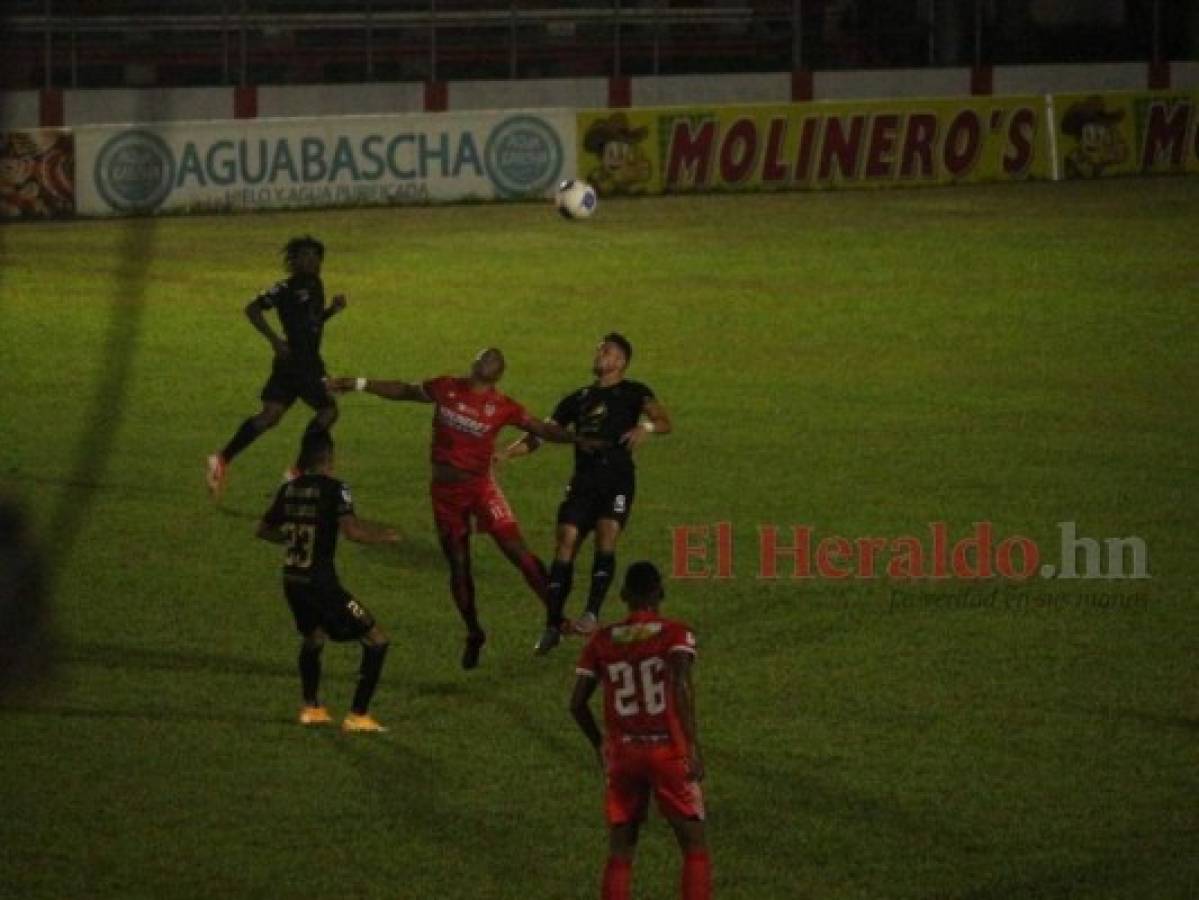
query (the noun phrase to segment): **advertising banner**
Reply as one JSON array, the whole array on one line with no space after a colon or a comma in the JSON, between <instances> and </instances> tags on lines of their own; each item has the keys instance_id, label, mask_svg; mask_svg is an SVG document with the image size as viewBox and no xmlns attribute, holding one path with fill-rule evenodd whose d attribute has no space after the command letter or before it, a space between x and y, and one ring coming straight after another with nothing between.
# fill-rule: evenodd
<instances>
[{"instance_id":1,"label":"advertising banner","mask_svg":"<svg viewBox=\"0 0 1199 900\"><path fill-rule=\"evenodd\" d=\"M1056 129L1058 172L1065 179L1095 178L1114 175L1199 173L1199 91L1177 91L1131 92L1080 95L1054 95L1052 100Z\"/></svg>"},{"instance_id":2,"label":"advertising banner","mask_svg":"<svg viewBox=\"0 0 1199 900\"><path fill-rule=\"evenodd\" d=\"M0 132L0 219L59 218L73 215L75 208L74 174L75 164L74 142L70 132L62 129L35 129L19 131Z\"/></svg>"},{"instance_id":3,"label":"advertising banner","mask_svg":"<svg viewBox=\"0 0 1199 900\"><path fill-rule=\"evenodd\" d=\"M574 168L574 111L538 110L426 115L232 121L79 128L75 130L78 164L77 210L84 215L106 215L423 203L478 199L517 199L550 196L559 179Z\"/></svg>"},{"instance_id":4,"label":"advertising banner","mask_svg":"<svg viewBox=\"0 0 1199 900\"><path fill-rule=\"evenodd\" d=\"M580 175L606 194L664 193L712 190L754 190L883 187L1051 178L1052 164L1045 124L1043 96L854 102L815 102L802 104L583 111L578 116L577 147Z\"/></svg>"}]
</instances>

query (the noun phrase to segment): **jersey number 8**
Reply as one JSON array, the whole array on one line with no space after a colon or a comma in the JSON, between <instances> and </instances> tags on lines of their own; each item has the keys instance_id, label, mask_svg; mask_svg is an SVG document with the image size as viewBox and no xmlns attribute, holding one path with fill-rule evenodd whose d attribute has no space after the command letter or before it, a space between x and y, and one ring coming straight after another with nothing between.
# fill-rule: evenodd
<instances>
[{"instance_id":1,"label":"jersey number 8","mask_svg":"<svg viewBox=\"0 0 1199 900\"><path fill-rule=\"evenodd\" d=\"M643 712L652 715L662 714L666 707L665 664L661 658L654 656L641 661L637 671L629 662L616 662L608 666L609 680L616 686L613 697L614 707L620 716L633 716ZM639 699L638 692L639 685L642 691ZM640 686L636 676L639 670Z\"/></svg>"}]
</instances>

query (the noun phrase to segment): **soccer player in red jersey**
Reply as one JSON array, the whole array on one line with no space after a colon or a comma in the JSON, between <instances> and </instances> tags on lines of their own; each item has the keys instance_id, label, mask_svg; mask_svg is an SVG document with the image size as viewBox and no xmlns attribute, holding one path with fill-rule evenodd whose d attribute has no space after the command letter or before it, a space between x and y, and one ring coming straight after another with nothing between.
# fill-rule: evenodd
<instances>
[{"instance_id":1,"label":"soccer player in red jersey","mask_svg":"<svg viewBox=\"0 0 1199 900\"><path fill-rule=\"evenodd\" d=\"M609 830L609 855L603 875L601 900L628 900L636 844L652 791L660 810L673 829L683 855L682 900L708 900L711 896L711 867L705 832L703 797L699 782L705 777L697 734L691 669L696 653L695 638L686 624L661 617L657 609L664 596L660 572L649 562L636 562L627 569L621 595L631 611L628 618L597 631L585 647L580 658L571 703L573 717L595 749L606 777L605 812ZM602 682L605 734L601 734L590 708L590 699Z\"/></svg>"},{"instance_id":2,"label":"soccer player in red jersey","mask_svg":"<svg viewBox=\"0 0 1199 900\"><path fill-rule=\"evenodd\" d=\"M547 605L549 601L547 573L544 564L526 546L517 521L492 472L492 457L498 432L509 424L551 442L600 446L595 440L576 436L554 422L544 422L529 415L521 404L495 389L505 370L505 359L500 349L488 348L478 354L467 377L440 376L420 383L345 377L329 379L328 386L334 392L361 390L386 399L435 404L431 454L432 470L431 492L435 526L450 570L452 595L468 632L461 665L466 669L476 668L486 635L478 620L469 546L472 518L478 530L490 534L506 557L519 569L532 590Z\"/></svg>"}]
</instances>

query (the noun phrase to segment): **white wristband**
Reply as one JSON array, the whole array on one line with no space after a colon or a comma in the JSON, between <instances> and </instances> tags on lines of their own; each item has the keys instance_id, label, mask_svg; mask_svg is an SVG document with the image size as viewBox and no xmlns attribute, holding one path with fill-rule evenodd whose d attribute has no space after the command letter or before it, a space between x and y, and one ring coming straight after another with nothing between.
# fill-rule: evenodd
<instances>
[{"instance_id":1,"label":"white wristband","mask_svg":"<svg viewBox=\"0 0 1199 900\"><path fill-rule=\"evenodd\" d=\"M645 421L639 424L647 433L654 433L655 429L654 423L651 421Z\"/></svg>"},{"instance_id":2,"label":"white wristband","mask_svg":"<svg viewBox=\"0 0 1199 900\"><path fill-rule=\"evenodd\" d=\"M355 382L355 391L365 391L367 386L367 382L368 380L364 377L358 377Z\"/></svg>"}]
</instances>

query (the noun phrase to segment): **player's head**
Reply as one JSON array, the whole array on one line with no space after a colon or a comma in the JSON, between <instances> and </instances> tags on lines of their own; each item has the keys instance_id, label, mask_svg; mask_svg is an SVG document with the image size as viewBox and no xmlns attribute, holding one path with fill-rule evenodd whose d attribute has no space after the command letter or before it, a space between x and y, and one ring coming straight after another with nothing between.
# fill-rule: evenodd
<instances>
[{"instance_id":1,"label":"player's head","mask_svg":"<svg viewBox=\"0 0 1199 900\"><path fill-rule=\"evenodd\" d=\"M628 567L621 590L621 597L631 609L657 608L665 595L661 575L653 563L646 561L637 561Z\"/></svg>"},{"instance_id":2,"label":"player's head","mask_svg":"<svg viewBox=\"0 0 1199 900\"><path fill-rule=\"evenodd\" d=\"M283 248L284 264L288 271L294 273L315 274L319 273L325 250L323 243L310 235L304 235L291 238Z\"/></svg>"},{"instance_id":3,"label":"player's head","mask_svg":"<svg viewBox=\"0 0 1199 900\"><path fill-rule=\"evenodd\" d=\"M597 346L593 363L593 372L598 378L611 374L622 373L628 366L631 361L633 351L630 342L621 334L617 332L610 332L603 337Z\"/></svg>"},{"instance_id":4,"label":"player's head","mask_svg":"<svg viewBox=\"0 0 1199 900\"><path fill-rule=\"evenodd\" d=\"M328 431L321 429L306 433L302 440L299 458L299 468L305 472L323 471L332 467L334 455L334 443Z\"/></svg>"},{"instance_id":5,"label":"player's head","mask_svg":"<svg viewBox=\"0 0 1199 900\"><path fill-rule=\"evenodd\" d=\"M501 379L506 367L506 362L502 351L497 348L491 347L480 351L473 361L470 372L472 379L489 384L495 384Z\"/></svg>"}]
</instances>

